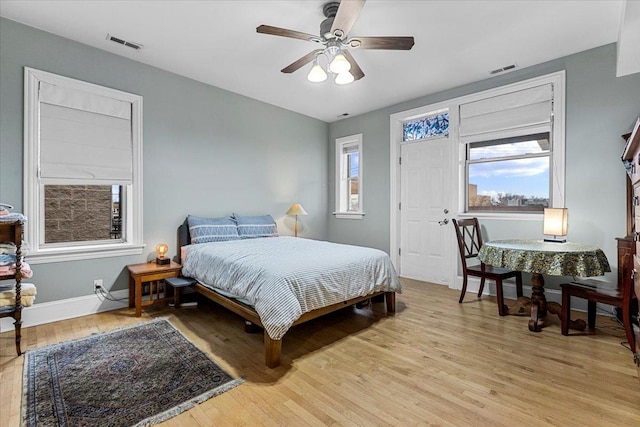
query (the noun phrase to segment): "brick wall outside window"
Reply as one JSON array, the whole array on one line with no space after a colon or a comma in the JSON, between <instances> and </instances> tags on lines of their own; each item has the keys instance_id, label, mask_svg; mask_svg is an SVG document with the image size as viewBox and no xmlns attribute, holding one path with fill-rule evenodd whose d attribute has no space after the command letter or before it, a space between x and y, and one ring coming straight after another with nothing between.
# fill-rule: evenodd
<instances>
[{"instance_id":1,"label":"brick wall outside window","mask_svg":"<svg viewBox=\"0 0 640 427\"><path fill-rule=\"evenodd\" d=\"M79 185L45 185L45 243L76 242L102 240L110 239L112 213L112 193L111 186Z\"/></svg>"}]
</instances>

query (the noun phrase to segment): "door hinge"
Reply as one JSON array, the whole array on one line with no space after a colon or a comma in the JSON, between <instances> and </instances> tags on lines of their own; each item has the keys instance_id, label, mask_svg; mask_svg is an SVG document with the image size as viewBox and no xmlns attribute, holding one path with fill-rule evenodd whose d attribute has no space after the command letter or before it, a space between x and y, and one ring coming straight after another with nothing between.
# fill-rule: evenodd
<instances>
[{"instance_id":1,"label":"door hinge","mask_svg":"<svg viewBox=\"0 0 640 427\"><path fill-rule=\"evenodd\" d=\"M402 162L401 160L401 157L399 157L399 162L400 166Z\"/></svg>"},{"instance_id":2,"label":"door hinge","mask_svg":"<svg viewBox=\"0 0 640 427\"><path fill-rule=\"evenodd\" d=\"M398 255L401 256L401 248L399 248L399 252Z\"/></svg>"},{"instance_id":3,"label":"door hinge","mask_svg":"<svg viewBox=\"0 0 640 427\"><path fill-rule=\"evenodd\" d=\"M401 210L401 203L399 203L399 210Z\"/></svg>"}]
</instances>

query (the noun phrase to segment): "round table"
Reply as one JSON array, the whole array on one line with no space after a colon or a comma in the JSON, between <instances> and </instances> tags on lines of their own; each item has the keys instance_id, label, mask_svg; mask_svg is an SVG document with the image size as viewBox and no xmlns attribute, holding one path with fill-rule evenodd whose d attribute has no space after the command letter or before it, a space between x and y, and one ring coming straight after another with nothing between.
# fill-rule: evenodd
<instances>
[{"instance_id":1,"label":"round table","mask_svg":"<svg viewBox=\"0 0 640 427\"><path fill-rule=\"evenodd\" d=\"M571 242L558 243L539 240L496 240L484 243L479 252L478 258L483 263L512 270L532 273L532 294L530 299L526 298L519 299L515 311L521 311L524 306L531 306L531 318L529 322L529 330L539 332L542 328L548 311L554 314L561 315L561 305L553 302L547 303L544 291L544 274L562 276L577 276L582 277L599 276L611 271L609 263L603 251L596 246ZM586 325L583 321L574 321L571 326L576 329L584 329ZM511 314L513 308L509 310Z\"/></svg>"}]
</instances>

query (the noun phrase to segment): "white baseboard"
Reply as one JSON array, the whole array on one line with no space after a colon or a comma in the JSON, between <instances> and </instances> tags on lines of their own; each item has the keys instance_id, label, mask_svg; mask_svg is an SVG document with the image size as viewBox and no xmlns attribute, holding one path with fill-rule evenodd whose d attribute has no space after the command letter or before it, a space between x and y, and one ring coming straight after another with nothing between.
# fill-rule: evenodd
<instances>
[{"instance_id":1,"label":"white baseboard","mask_svg":"<svg viewBox=\"0 0 640 427\"><path fill-rule=\"evenodd\" d=\"M22 328L59 321L112 310L128 307L128 290L120 290L109 293L112 297L121 301L110 301L101 296L93 295L78 297L55 301L36 304L22 309ZM12 331L14 329L13 322L13 318L8 317L0 319L0 332Z\"/></svg>"}]
</instances>

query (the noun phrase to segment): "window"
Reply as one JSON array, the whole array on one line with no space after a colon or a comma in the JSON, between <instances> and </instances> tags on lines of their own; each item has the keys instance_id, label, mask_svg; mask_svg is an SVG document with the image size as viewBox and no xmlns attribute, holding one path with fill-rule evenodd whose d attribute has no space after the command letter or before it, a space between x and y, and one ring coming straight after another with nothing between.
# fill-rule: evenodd
<instances>
[{"instance_id":1,"label":"window","mask_svg":"<svg viewBox=\"0 0 640 427\"><path fill-rule=\"evenodd\" d=\"M28 219L25 230L25 238L30 244L30 262L34 263L137 254L142 253L142 187L141 183L142 161L142 97L29 68L25 68L25 158L24 179L25 195L24 210Z\"/></svg>"},{"instance_id":2,"label":"window","mask_svg":"<svg viewBox=\"0 0 640 427\"><path fill-rule=\"evenodd\" d=\"M360 219L364 216L363 207L362 156L362 134L359 134L336 139L336 212L334 212L336 218L349 219Z\"/></svg>"},{"instance_id":3,"label":"window","mask_svg":"<svg viewBox=\"0 0 640 427\"><path fill-rule=\"evenodd\" d=\"M560 135L561 123L556 123L554 118L561 118L563 106L558 87L564 81L557 75L553 80L500 88L480 94L471 101L459 104L459 138L464 171L463 176L464 212L473 213L541 214L545 207L564 206L563 193L564 185L563 167L564 145L561 137L554 141L554 135Z\"/></svg>"},{"instance_id":4,"label":"window","mask_svg":"<svg viewBox=\"0 0 640 427\"><path fill-rule=\"evenodd\" d=\"M548 133L472 143L467 145L466 168L468 185L467 190L467 211L541 213L545 207L549 207L549 171L551 150Z\"/></svg>"},{"instance_id":5,"label":"window","mask_svg":"<svg viewBox=\"0 0 640 427\"><path fill-rule=\"evenodd\" d=\"M403 142L414 141L439 136L449 136L449 116L448 109L437 113L432 113L426 117L424 117L408 121L403 123Z\"/></svg>"}]
</instances>

